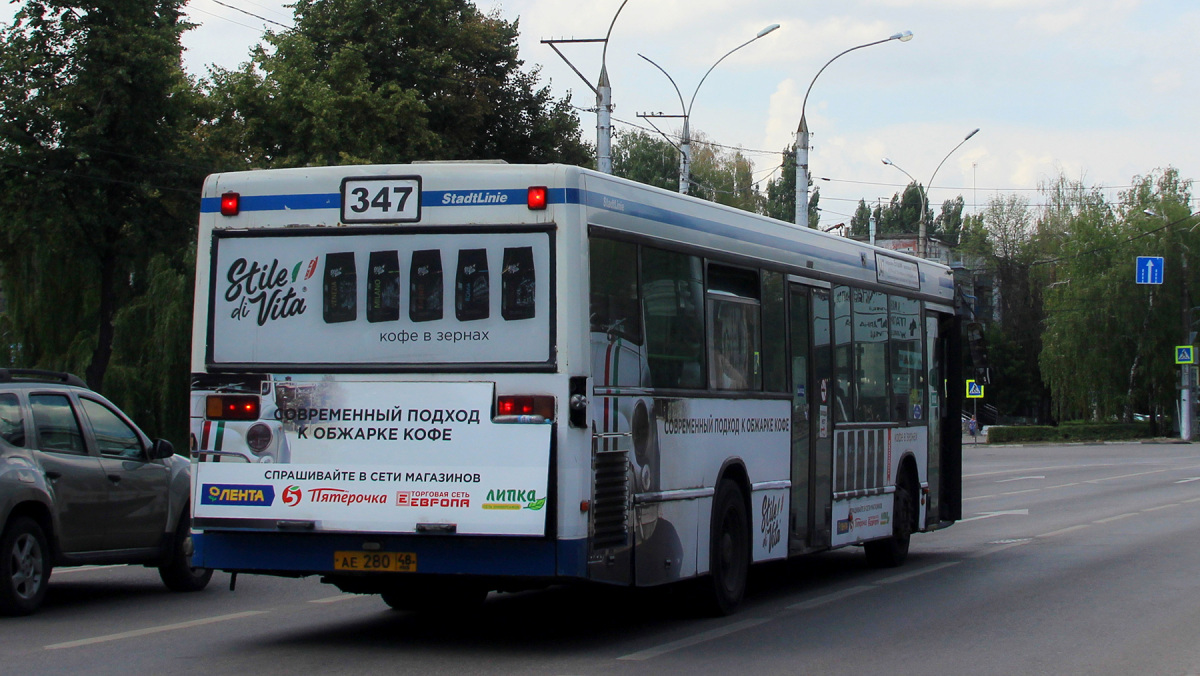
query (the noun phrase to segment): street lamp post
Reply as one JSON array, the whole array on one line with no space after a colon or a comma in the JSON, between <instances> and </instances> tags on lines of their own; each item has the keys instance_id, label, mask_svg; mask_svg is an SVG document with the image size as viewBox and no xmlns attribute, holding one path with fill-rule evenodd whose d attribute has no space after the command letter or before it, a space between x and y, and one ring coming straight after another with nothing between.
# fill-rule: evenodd
<instances>
[{"instance_id":1,"label":"street lamp post","mask_svg":"<svg viewBox=\"0 0 1200 676\"><path fill-rule=\"evenodd\" d=\"M703 83L716 66L733 53L774 31L779 28L779 24L772 24L758 32L756 36L732 49L715 62L708 70L697 85L689 102L684 106L682 94L672 77L658 64L639 52L639 56L651 64L666 76L676 91L682 110L683 126L681 142L678 147L681 155L680 164L679 193L688 194L690 186L690 159L691 155L690 140L690 116L692 107L699 90Z\"/></svg>"},{"instance_id":2,"label":"street lamp post","mask_svg":"<svg viewBox=\"0 0 1200 676\"><path fill-rule=\"evenodd\" d=\"M832 58L819 70L810 83L803 99L800 122L797 130L796 157L796 193L795 220L796 224L802 227L809 227L808 214L808 189L809 177L808 168L809 132L805 115L806 104L810 92L820 74L834 61L840 57L852 51L894 40L906 42L912 39L913 35L911 31L904 31L892 35L885 39L862 44L843 51Z\"/></svg>"},{"instance_id":3,"label":"street lamp post","mask_svg":"<svg viewBox=\"0 0 1200 676\"><path fill-rule=\"evenodd\" d=\"M1184 364L1181 366L1180 393L1180 413L1179 417L1180 437L1182 441L1191 441L1193 436L1193 423L1191 391L1194 365ZM1181 294L1183 333L1183 345L1195 345L1192 333L1192 308L1190 304L1190 298L1188 282L1188 270L1187 255L1191 250L1180 240L1181 278ZM1168 222L1168 227L1172 224L1165 215L1161 215L1149 209L1144 209L1143 213L1149 216L1160 218Z\"/></svg>"},{"instance_id":4,"label":"street lamp post","mask_svg":"<svg viewBox=\"0 0 1200 676\"><path fill-rule=\"evenodd\" d=\"M970 132L952 149L946 154L936 167L927 184L922 188L911 175L886 157L881 160L886 165L893 166L909 177L912 182L917 185L921 195L921 209L918 224L918 242L917 255L922 258L927 257L927 233L926 214L928 206L928 194L937 173L946 160L960 147L981 130L977 128Z\"/></svg>"}]
</instances>

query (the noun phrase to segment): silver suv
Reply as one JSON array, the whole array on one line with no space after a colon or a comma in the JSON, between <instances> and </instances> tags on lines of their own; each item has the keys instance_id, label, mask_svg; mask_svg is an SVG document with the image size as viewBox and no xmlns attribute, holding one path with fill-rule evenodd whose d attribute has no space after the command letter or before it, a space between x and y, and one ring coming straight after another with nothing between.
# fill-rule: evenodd
<instances>
[{"instance_id":1,"label":"silver suv","mask_svg":"<svg viewBox=\"0 0 1200 676\"><path fill-rule=\"evenodd\" d=\"M0 369L0 615L32 614L43 602L52 567L100 564L139 564L157 568L166 587L176 591L203 590L213 571L190 566L190 460L175 455L171 444L164 440L152 441L111 402L86 387L78 377L69 374L19 369Z\"/></svg>"}]
</instances>

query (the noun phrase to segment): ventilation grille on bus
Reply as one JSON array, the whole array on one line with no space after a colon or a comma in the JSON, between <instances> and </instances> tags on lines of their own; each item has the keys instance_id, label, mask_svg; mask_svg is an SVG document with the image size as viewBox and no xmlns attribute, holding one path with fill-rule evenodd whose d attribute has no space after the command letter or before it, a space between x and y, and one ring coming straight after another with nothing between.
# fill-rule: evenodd
<instances>
[{"instance_id":1,"label":"ventilation grille on bus","mask_svg":"<svg viewBox=\"0 0 1200 676\"><path fill-rule=\"evenodd\" d=\"M593 549L600 549L624 546L628 541L628 530L626 516L629 497L628 474L628 451L611 451L594 453L594 485L592 511L593 537L592 542Z\"/></svg>"},{"instance_id":2,"label":"ventilation grille on bus","mask_svg":"<svg viewBox=\"0 0 1200 676\"><path fill-rule=\"evenodd\" d=\"M886 430L852 430L835 431L834 468L835 492L841 494L859 494L877 492L887 484L886 469L889 463Z\"/></svg>"}]
</instances>

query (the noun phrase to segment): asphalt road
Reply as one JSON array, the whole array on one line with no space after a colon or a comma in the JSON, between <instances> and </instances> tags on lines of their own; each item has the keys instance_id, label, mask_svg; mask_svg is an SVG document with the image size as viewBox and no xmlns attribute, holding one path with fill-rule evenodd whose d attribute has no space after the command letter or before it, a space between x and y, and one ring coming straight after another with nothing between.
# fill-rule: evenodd
<instances>
[{"instance_id":1,"label":"asphalt road","mask_svg":"<svg viewBox=\"0 0 1200 676\"><path fill-rule=\"evenodd\" d=\"M0 619L0 674L239 674L348 673L717 674L748 673L843 674L1199 674L1200 659L1200 444L1113 444L1048 446L966 446L964 465L964 520L946 531L914 536L909 562L899 569L871 570L859 549L846 549L756 569L747 601L739 613L729 618L696 618L687 604L689 587L645 591L563 588L517 594L494 594L479 613L442 619L391 611L378 598L345 595L316 581L240 576L236 592L228 592L229 575L218 573L209 589L196 595L167 593L152 569L117 567L55 570L46 606L33 617Z\"/></svg>"}]
</instances>

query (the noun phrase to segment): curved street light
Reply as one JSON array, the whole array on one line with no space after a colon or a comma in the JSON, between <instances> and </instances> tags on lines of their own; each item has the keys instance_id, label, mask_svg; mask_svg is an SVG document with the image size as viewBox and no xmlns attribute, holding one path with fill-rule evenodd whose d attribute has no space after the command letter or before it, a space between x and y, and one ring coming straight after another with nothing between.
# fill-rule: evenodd
<instances>
[{"instance_id":1,"label":"curved street light","mask_svg":"<svg viewBox=\"0 0 1200 676\"><path fill-rule=\"evenodd\" d=\"M836 55L822 66L808 86L802 104L801 117L797 132L796 157L796 191L795 222L802 227L809 227L808 216L808 184L809 180L808 165L808 140L809 132L806 121L805 112L806 105L809 94L818 77L833 61L850 52L867 47L896 40L902 42L906 42L912 39L913 35L911 31L904 31L892 35L885 39L862 44L848 49Z\"/></svg>"},{"instance_id":2,"label":"curved street light","mask_svg":"<svg viewBox=\"0 0 1200 676\"><path fill-rule=\"evenodd\" d=\"M918 232L918 244L917 255L924 259L927 254L927 236L928 230L926 222L926 213L928 205L928 193L931 188L933 181L944 162L960 147L980 131L978 127L970 132L955 146L946 154L936 167L927 184L922 188L910 174L886 157L882 159L883 164L895 167L911 179L913 183L917 185L921 195L921 210L919 215Z\"/></svg>"},{"instance_id":3,"label":"curved street light","mask_svg":"<svg viewBox=\"0 0 1200 676\"><path fill-rule=\"evenodd\" d=\"M596 94L597 132L597 171L608 174L612 174L611 153L612 127L611 121L612 105L611 87L606 66L606 54L609 39L618 17L629 0L623 0L613 17L605 38L583 39L545 39L540 42L550 46L585 83ZM559 43L596 43L603 43L601 72L597 84L593 85L557 47Z\"/></svg>"},{"instance_id":4,"label":"curved street light","mask_svg":"<svg viewBox=\"0 0 1200 676\"><path fill-rule=\"evenodd\" d=\"M717 60L706 72L697 85L689 102L685 105L680 91L676 83L666 70L649 58L639 53L638 55L655 67L666 76L674 88L681 104L683 123L682 139L679 148L681 154L680 167L679 192L683 194L688 194L690 185L690 159L691 155L690 140L690 116L692 107L699 90L710 73L724 60L735 52L779 28L780 24L772 24L759 31L756 36L732 49Z\"/></svg>"},{"instance_id":5,"label":"curved street light","mask_svg":"<svg viewBox=\"0 0 1200 676\"><path fill-rule=\"evenodd\" d=\"M606 54L609 39L618 16L629 0L624 0L614 15L604 39L602 51L602 64L597 89L597 168L601 173L612 174L611 154L612 126L611 120L612 104L611 86L606 66Z\"/></svg>"}]
</instances>

